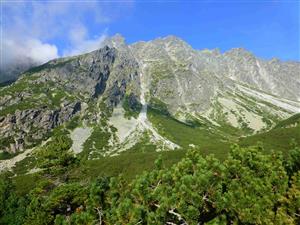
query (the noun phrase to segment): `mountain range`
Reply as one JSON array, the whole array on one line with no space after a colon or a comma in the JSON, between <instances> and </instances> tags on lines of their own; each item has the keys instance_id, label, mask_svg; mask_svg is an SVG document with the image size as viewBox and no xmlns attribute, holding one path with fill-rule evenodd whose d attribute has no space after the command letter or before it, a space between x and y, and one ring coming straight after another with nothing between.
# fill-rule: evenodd
<instances>
[{"instance_id":1,"label":"mountain range","mask_svg":"<svg viewBox=\"0 0 300 225\"><path fill-rule=\"evenodd\" d=\"M209 149L216 150L223 146L227 146L244 137L250 137L268 132L273 129L279 122L300 112L300 62L283 62L278 59L266 60L261 59L245 49L235 48L222 54L218 49L208 50L196 50L178 37L170 36L145 42L143 41L128 45L120 34L106 39L98 50L82 55L52 60L45 64L32 68L21 74L17 81L0 88L0 150L10 158L15 156L16 162L31 154L35 147L42 145L63 128L72 141L72 151L76 154L83 155L90 159L119 155L125 152L140 151L165 151L186 148L202 148L204 152ZM0 162L0 169L10 168L15 165L5 162Z\"/></svg>"}]
</instances>

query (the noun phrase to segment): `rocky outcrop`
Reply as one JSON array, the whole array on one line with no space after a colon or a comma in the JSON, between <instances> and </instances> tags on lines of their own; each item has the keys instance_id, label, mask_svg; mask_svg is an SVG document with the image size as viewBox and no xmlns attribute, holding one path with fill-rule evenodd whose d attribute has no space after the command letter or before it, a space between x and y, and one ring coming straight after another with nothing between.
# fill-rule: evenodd
<instances>
[{"instance_id":1,"label":"rocky outcrop","mask_svg":"<svg viewBox=\"0 0 300 225\"><path fill-rule=\"evenodd\" d=\"M222 56L222 60L226 66L226 69L222 75L223 76L227 76L235 81L243 83L277 96L286 98L292 100L300 100L300 62L284 62L277 59L265 60L258 58L250 52L242 48L235 48L226 52Z\"/></svg>"},{"instance_id":2,"label":"rocky outcrop","mask_svg":"<svg viewBox=\"0 0 300 225\"><path fill-rule=\"evenodd\" d=\"M81 108L81 103L79 102L71 103L65 102L60 109L52 110L45 108L22 110L24 111L16 110L15 114L10 114L6 116L0 117L0 133L3 150L13 153L24 149L24 147L29 146L33 144L38 141L42 140L52 129L60 125L69 120L79 112Z\"/></svg>"},{"instance_id":3,"label":"rocky outcrop","mask_svg":"<svg viewBox=\"0 0 300 225\"><path fill-rule=\"evenodd\" d=\"M131 110L137 112L141 110L142 106L142 105L139 100L137 96L132 93L127 97L127 99L128 105Z\"/></svg>"},{"instance_id":4,"label":"rocky outcrop","mask_svg":"<svg viewBox=\"0 0 300 225\"><path fill-rule=\"evenodd\" d=\"M54 82L62 85L64 89L74 94L80 93L88 98L94 97L95 98L102 94L105 90L107 81L109 78L116 56L116 49L110 48L106 46L105 47L85 55L69 58L54 60L48 63L43 70L40 71L40 78L35 82Z\"/></svg>"},{"instance_id":5,"label":"rocky outcrop","mask_svg":"<svg viewBox=\"0 0 300 225\"><path fill-rule=\"evenodd\" d=\"M74 57L55 60L52 61L41 70L39 78L35 81L36 83L43 82L54 82L60 84L64 89L73 94L78 94L82 95L87 99L97 98L101 96L106 99L108 104L117 105L124 96L126 89L130 89L130 92L138 93L139 87L138 64L131 54L128 47L123 43L116 44L117 42L121 42L125 40L112 39L110 43L109 41L104 47L90 53ZM116 49L114 45L126 47Z\"/></svg>"}]
</instances>

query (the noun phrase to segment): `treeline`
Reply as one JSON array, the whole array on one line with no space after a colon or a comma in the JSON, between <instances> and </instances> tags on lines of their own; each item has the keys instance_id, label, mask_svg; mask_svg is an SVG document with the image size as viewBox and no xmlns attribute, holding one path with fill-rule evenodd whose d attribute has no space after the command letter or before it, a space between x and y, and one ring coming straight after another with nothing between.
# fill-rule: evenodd
<instances>
[{"instance_id":1,"label":"treeline","mask_svg":"<svg viewBox=\"0 0 300 225\"><path fill-rule=\"evenodd\" d=\"M76 225L139 224L187 224L250 224L300 224L300 149L296 147L285 156L278 152L265 155L260 147L242 148L238 146L233 146L226 160L220 161L212 155L204 157L200 154L200 150L189 150L185 157L178 163L169 168L164 168L162 160L158 158L155 163L155 169L149 172L144 172L131 181L127 181L121 177L100 177L91 182L75 182L67 181L66 174L68 168L78 165L78 160L67 151L70 143L61 137L52 141L37 153L43 159L39 162L44 178L30 193L20 197L16 192L8 173L3 173L0 182L0 224L16 225L20 224L33 225L55 224L60 225L72 224Z\"/></svg>"}]
</instances>

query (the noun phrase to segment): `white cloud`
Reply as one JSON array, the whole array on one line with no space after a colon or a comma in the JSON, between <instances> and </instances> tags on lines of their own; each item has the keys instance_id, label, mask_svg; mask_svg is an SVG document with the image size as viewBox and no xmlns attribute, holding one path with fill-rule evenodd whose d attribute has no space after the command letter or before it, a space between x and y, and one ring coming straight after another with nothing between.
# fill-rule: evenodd
<instances>
[{"instance_id":1,"label":"white cloud","mask_svg":"<svg viewBox=\"0 0 300 225\"><path fill-rule=\"evenodd\" d=\"M46 62L50 60L58 57L58 51L56 46L47 43L43 43L37 39L28 39L20 41L12 39L6 39L2 41L1 50L0 78L0 82L17 78L19 73L28 69L32 66L35 66Z\"/></svg>"},{"instance_id":2,"label":"white cloud","mask_svg":"<svg viewBox=\"0 0 300 225\"><path fill-rule=\"evenodd\" d=\"M42 40L47 40L59 37L64 38L66 33L73 28L74 24L94 23L101 24L106 24L110 22L108 13L103 10L104 5L98 2L86 1L88 2L80 1L76 2L66 1L58 2L60 1L27 1L10 2L8 1L3 3L3 28L6 35L21 34L28 37L33 37Z\"/></svg>"},{"instance_id":3,"label":"white cloud","mask_svg":"<svg viewBox=\"0 0 300 225\"><path fill-rule=\"evenodd\" d=\"M3 47L3 51L1 52L2 56L1 66L4 68L10 65L11 64L15 64L22 61L22 57L30 60L33 62L40 64L46 62L50 60L58 57L58 51L56 46L45 43L43 43L39 40L35 39L30 39L20 42L22 41L18 41L11 39L5 39L7 40L3 40L2 47Z\"/></svg>"},{"instance_id":4,"label":"white cloud","mask_svg":"<svg viewBox=\"0 0 300 225\"><path fill-rule=\"evenodd\" d=\"M71 47L64 50L63 54L65 55L63 56L69 56L76 55L93 51L94 50L98 49L101 47L101 43L104 41L107 36L107 29L100 35L97 36L93 38L88 38L88 36L87 29L81 24L78 25L69 31L69 38L71 42Z\"/></svg>"},{"instance_id":5,"label":"white cloud","mask_svg":"<svg viewBox=\"0 0 300 225\"><path fill-rule=\"evenodd\" d=\"M69 38L73 45L80 43L83 40L87 38L87 31L86 27L81 24L77 24L76 26L71 29L70 28L69 34Z\"/></svg>"},{"instance_id":6,"label":"white cloud","mask_svg":"<svg viewBox=\"0 0 300 225\"><path fill-rule=\"evenodd\" d=\"M26 45L24 46L26 51L28 51L28 54L34 61L42 63L46 62L50 60L58 57L58 50L56 46L51 44L43 43L39 40L31 39L33 40L29 40L25 43ZM26 55L26 53L23 54Z\"/></svg>"},{"instance_id":7,"label":"white cloud","mask_svg":"<svg viewBox=\"0 0 300 225\"><path fill-rule=\"evenodd\" d=\"M23 57L37 63L42 63L50 59L62 56L84 53L99 48L106 35L106 29L112 21L116 20L121 16L128 13L133 6L133 2L121 3L113 3L93 1L80 1L76 2L66 1L36 1L20 0L16 2L5 1L1 3L3 12L1 23L1 28L3 35L1 49L0 49L2 57L0 71L5 66L9 66L10 63L26 61L21 59ZM91 25L94 27L99 27L99 33L95 38L95 33L91 39Z\"/></svg>"},{"instance_id":8,"label":"white cloud","mask_svg":"<svg viewBox=\"0 0 300 225\"><path fill-rule=\"evenodd\" d=\"M89 39L83 40L79 43L77 44L79 45L74 46L69 50L65 50L64 52L64 56L69 56L76 55L93 51L94 50L99 49L101 46L101 44L103 41L107 36L104 34L94 39Z\"/></svg>"}]
</instances>

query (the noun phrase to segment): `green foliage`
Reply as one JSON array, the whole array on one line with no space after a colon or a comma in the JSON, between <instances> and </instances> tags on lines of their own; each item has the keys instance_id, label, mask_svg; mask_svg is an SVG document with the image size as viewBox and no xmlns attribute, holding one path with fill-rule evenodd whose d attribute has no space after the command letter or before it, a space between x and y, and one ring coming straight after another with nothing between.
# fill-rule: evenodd
<instances>
[{"instance_id":1,"label":"green foliage","mask_svg":"<svg viewBox=\"0 0 300 225\"><path fill-rule=\"evenodd\" d=\"M285 166L288 173L291 176L299 171L300 171L300 148L298 146L294 146L294 149L290 150L288 153L287 158L285 162Z\"/></svg>"},{"instance_id":2,"label":"green foliage","mask_svg":"<svg viewBox=\"0 0 300 225\"><path fill-rule=\"evenodd\" d=\"M12 154L7 152L0 152L0 160L3 160L10 159L16 156L16 154Z\"/></svg>"},{"instance_id":3,"label":"green foliage","mask_svg":"<svg viewBox=\"0 0 300 225\"><path fill-rule=\"evenodd\" d=\"M55 175L62 173L75 163L76 163L76 159L73 155L69 150L72 144L71 139L65 136L54 136L50 141L39 149L36 156L39 160L38 163L38 167L42 169L43 169L44 172Z\"/></svg>"},{"instance_id":4,"label":"green foliage","mask_svg":"<svg viewBox=\"0 0 300 225\"><path fill-rule=\"evenodd\" d=\"M277 224L299 224L300 196L300 175L298 163L299 148L292 152L287 164L281 153L264 154L261 147L242 148L236 145L232 147L227 158L223 162L211 155L203 157L198 150L189 150L184 158L177 163L170 167L165 165L165 159L163 155L156 160L151 170L138 175L131 181L122 177L107 177L103 175L96 179L84 180L87 182L71 182L61 184L54 180L45 180L39 183L25 198L16 196L8 177L0 182L0 198L5 204L1 206L1 210L7 210L11 213L6 215L2 213L1 220L8 224L64 224L159 224ZM17 212L18 217L12 218L12 211ZM97 177L97 173L92 176Z\"/></svg>"},{"instance_id":5,"label":"green foliage","mask_svg":"<svg viewBox=\"0 0 300 225\"><path fill-rule=\"evenodd\" d=\"M78 116L74 116L76 117L73 117L70 121L66 123L66 129L73 130L77 127L80 126L81 122L80 121L80 117Z\"/></svg>"},{"instance_id":6,"label":"green foliage","mask_svg":"<svg viewBox=\"0 0 300 225\"><path fill-rule=\"evenodd\" d=\"M16 162L14 167L13 168L13 173L17 175L23 175L27 173L30 173L32 169L36 169L39 166L38 163L41 163L43 155L41 155L38 153L25 157L23 160ZM44 136L44 140L48 139L51 135L52 136L51 141L41 148L42 149L44 149L48 147L46 146L52 145L55 140L62 137L61 141L70 146L71 146L71 140L72 139L68 138L69 132L61 126L55 128L50 132L49 132ZM29 147L33 147L42 143L42 140L37 140L33 139L31 144L26 146ZM59 148L57 148L58 150L57 154L59 157L60 151L59 153ZM49 151L49 155L51 152L55 155L53 151Z\"/></svg>"},{"instance_id":7,"label":"green foliage","mask_svg":"<svg viewBox=\"0 0 300 225\"><path fill-rule=\"evenodd\" d=\"M21 197L18 197L15 193L15 188L10 178L10 174L6 173L4 173L0 175L0 224L7 224L20 225L22 224L26 214L26 206L27 202L25 198Z\"/></svg>"},{"instance_id":8,"label":"green foliage","mask_svg":"<svg viewBox=\"0 0 300 225\"><path fill-rule=\"evenodd\" d=\"M178 151L162 152L160 153L151 151L145 152L140 152L124 153L120 155L116 156L108 157L103 157L99 159L90 160L82 161L79 168L74 168L69 174L70 179L75 180L93 180L93 178L100 176L117 176L121 174L127 180L132 180L136 176L144 171L151 171L154 167L154 162L157 157L161 154L163 160L163 164L167 167L169 167L181 160L185 156L186 151L182 150L176 150Z\"/></svg>"},{"instance_id":9,"label":"green foliage","mask_svg":"<svg viewBox=\"0 0 300 225\"><path fill-rule=\"evenodd\" d=\"M85 199L87 199L87 192L83 186L77 183L70 183L72 184L68 184L62 185L54 189L51 193L46 200L44 204L44 208L51 212L53 214L61 214L65 215L75 211L78 207L84 203Z\"/></svg>"},{"instance_id":10,"label":"green foliage","mask_svg":"<svg viewBox=\"0 0 300 225\"><path fill-rule=\"evenodd\" d=\"M231 221L243 224L276 224L274 220L275 213L273 209L277 203L279 197L285 194L288 186L288 177L282 162L283 160L281 154L271 154L267 155L261 154L261 149L257 147L244 149L237 146L235 146L231 151L228 158L224 163L226 170L225 183L224 181L226 191L222 195L221 207L226 213L227 218Z\"/></svg>"},{"instance_id":11,"label":"green foliage","mask_svg":"<svg viewBox=\"0 0 300 225\"><path fill-rule=\"evenodd\" d=\"M134 180L130 185L127 192L125 191L120 197L119 203L115 210L113 207L109 212L109 224L135 224L139 222L150 224L180 223L195 224L202 224L211 220L223 214L225 216L228 223L248 224L277 224L274 220L274 207L278 202L278 197L285 195L288 184L288 178L282 164L282 157L279 155L263 155L258 148L242 149L236 146L232 149L227 160L222 163L211 156L204 158L196 151L189 152L186 157L170 169L158 169L149 173L145 173Z\"/></svg>"},{"instance_id":12,"label":"green foliage","mask_svg":"<svg viewBox=\"0 0 300 225\"><path fill-rule=\"evenodd\" d=\"M24 174L18 175L12 178L13 185L15 186L15 191L16 195L21 196L23 196L27 194L33 189L37 186L37 184L45 179L46 178L42 177L39 173L34 173L30 174Z\"/></svg>"},{"instance_id":13,"label":"green foliage","mask_svg":"<svg viewBox=\"0 0 300 225\"><path fill-rule=\"evenodd\" d=\"M279 203L279 207L277 208L275 220L275 224L300 224L300 173L299 171L295 173L294 174L290 181L290 185L285 195L281 196L280 195Z\"/></svg>"},{"instance_id":14,"label":"green foliage","mask_svg":"<svg viewBox=\"0 0 300 225\"><path fill-rule=\"evenodd\" d=\"M24 174L28 172L36 167L37 162L36 158L32 156L29 156L16 163L13 169L14 174L15 174L19 175Z\"/></svg>"},{"instance_id":15,"label":"green foliage","mask_svg":"<svg viewBox=\"0 0 300 225\"><path fill-rule=\"evenodd\" d=\"M65 91L57 89L56 88L55 92L50 93L48 96L51 102L51 106L54 107L59 107L61 102L62 102L62 99L68 96L66 95Z\"/></svg>"},{"instance_id":16,"label":"green foliage","mask_svg":"<svg viewBox=\"0 0 300 225\"><path fill-rule=\"evenodd\" d=\"M88 139L87 139L83 145L83 151L79 154L82 158L87 159L89 155L93 158L94 157L99 157L100 153L101 153L105 152L107 147L108 147L108 142L111 135L105 128L106 124L106 121L104 126L101 126L100 125L93 127L92 133Z\"/></svg>"},{"instance_id":17,"label":"green foliage","mask_svg":"<svg viewBox=\"0 0 300 225\"><path fill-rule=\"evenodd\" d=\"M7 173L3 173L5 174L1 174L0 185L0 212L2 216L4 213L4 212L5 204L4 206L5 201L9 196L9 190L10 190L12 185L10 180L9 178L9 174Z\"/></svg>"}]
</instances>

